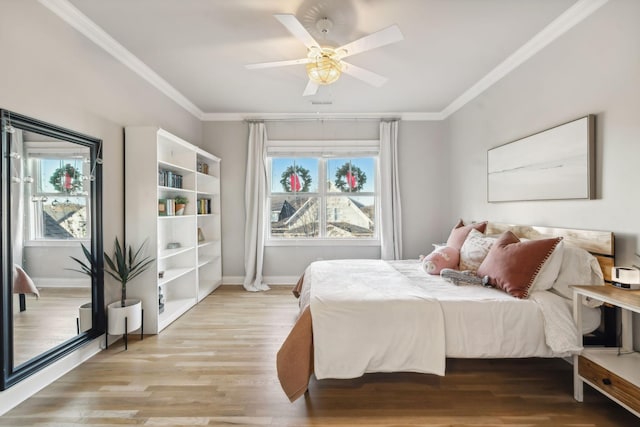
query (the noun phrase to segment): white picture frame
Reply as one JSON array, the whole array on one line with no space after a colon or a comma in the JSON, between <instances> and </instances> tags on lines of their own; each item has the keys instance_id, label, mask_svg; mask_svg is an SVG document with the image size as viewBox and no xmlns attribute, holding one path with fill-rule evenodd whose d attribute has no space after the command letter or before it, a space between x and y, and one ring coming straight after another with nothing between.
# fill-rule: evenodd
<instances>
[{"instance_id":1,"label":"white picture frame","mask_svg":"<svg viewBox=\"0 0 640 427\"><path fill-rule=\"evenodd\" d=\"M487 200L491 203L496 202L542 200L595 199L595 115L589 115L488 150L487 157Z\"/></svg>"}]
</instances>

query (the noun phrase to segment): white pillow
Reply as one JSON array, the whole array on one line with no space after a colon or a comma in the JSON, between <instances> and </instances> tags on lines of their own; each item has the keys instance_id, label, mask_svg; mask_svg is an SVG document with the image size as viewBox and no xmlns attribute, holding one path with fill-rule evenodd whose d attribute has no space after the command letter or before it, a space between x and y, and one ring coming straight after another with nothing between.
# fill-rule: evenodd
<instances>
[{"instance_id":1,"label":"white pillow","mask_svg":"<svg viewBox=\"0 0 640 427\"><path fill-rule=\"evenodd\" d=\"M474 229L472 229L467 236L460 250L459 270L463 271L468 270L475 272L487 255L493 244L498 239L495 237L490 237Z\"/></svg>"},{"instance_id":2,"label":"white pillow","mask_svg":"<svg viewBox=\"0 0 640 427\"><path fill-rule=\"evenodd\" d=\"M558 276L551 289L556 293L569 299L573 299L573 292L570 285L604 285L604 277L597 259L586 250L566 244L564 248L563 257ZM594 307L602 304L592 299L592 301L587 301L587 305Z\"/></svg>"},{"instance_id":3,"label":"white pillow","mask_svg":"<svg viewBox=\"0 0 640 427\"><path fill-rule=\"evenodd\" d=\"M538 273L531 286L530 291L547 290L551 289L559 274L564 256L564 242L560 241L556 246L553 252L545 262Z\"/></svg>"}]
</instances>

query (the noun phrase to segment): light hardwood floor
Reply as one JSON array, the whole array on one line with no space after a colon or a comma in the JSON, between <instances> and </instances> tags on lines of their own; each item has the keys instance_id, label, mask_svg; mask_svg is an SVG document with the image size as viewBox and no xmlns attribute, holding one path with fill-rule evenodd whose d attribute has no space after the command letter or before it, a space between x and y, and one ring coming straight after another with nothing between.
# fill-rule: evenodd
<instances>
[{"instance_id":1,"label":"light hardwood floor","mask_svg":"<svg viewBox=\"0 0 640 427\"><path fill-rule=\"evenodd\" d=\"M288 287L277 287L265 293L248 293L235 286L223 286L157 336L132 337L127 351L117 343L58 380L0 418L0 426L151 425L176 426L190 425L354 426L639 426L639 419L586 386L584 403L576 403L572 396L572 368L567 362L554 359L499 360L448 360L446 377L415 374L371 374L359 379L312 381L309 396L290 403L280 388L275 371L275 354L296 318L297 305Z\"/></svg>"}]
</instances>

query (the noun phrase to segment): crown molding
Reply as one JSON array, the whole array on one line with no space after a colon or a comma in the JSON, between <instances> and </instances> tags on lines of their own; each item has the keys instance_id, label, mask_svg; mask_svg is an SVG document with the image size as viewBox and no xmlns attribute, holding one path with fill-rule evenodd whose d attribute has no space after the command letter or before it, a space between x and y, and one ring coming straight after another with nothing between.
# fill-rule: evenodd
<instances>
[{"instance_id":1,"label":"crown molding","mask_svg":"<svg viewBox=\"0 0 640 427\"><path fill-rule=\"evenodd\" d=\"M153 86L198 119L202 120L203 112L192 102L132 53L114 39L100 27L81 12L67 0L39 0L39 2L81 33Z\"/></svg>"},{"instance_id":2,"label":"crown molding","mask_svg":"<svg viewBox=\"0 0 640 427\"><path fill-rule=\"evenodd\" d=\"M490 87L570 29L579 23L610 0L579 0L491 71L463 93L440 112L361 113L205 113L186 97L76 8L67 0L40 0L38 1L91 40L198 119L204 121L278 120L345 119L376 119L393 117L408 121L433 121L444 120L481 94Z\"/></svg>"},{"instance_id":3,"label":"crown molding","mask_svg":"<svg viewBox=\"0 0 640 427\"><path fill-rule=\"evenodd\" d=\"M544 28L537 34L496 67L447 106L441 113L445 119L475 98L533 56L542 49L604 5L609 0L580 0L573 5Z\"/></svg>"}]
</instances>

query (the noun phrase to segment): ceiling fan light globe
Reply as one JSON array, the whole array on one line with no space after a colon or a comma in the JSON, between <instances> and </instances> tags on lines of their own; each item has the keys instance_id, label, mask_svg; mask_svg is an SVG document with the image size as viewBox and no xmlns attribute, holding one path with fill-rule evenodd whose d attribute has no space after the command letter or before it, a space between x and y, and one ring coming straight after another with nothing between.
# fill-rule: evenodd
<instances>
[{"instance_id":1,"label":"ceiling fan light globe","mask_svg":"<svg viewBox=\"0 0 640 427\"><path fill-rule=\"evenodd\" d=\"M306 66L309 79L318 84L327 85L337 81L342 72L341 64L332 58L327 56L323 56L316 59L316 61L310 63Z\"/></svg>"}]
</instances>

